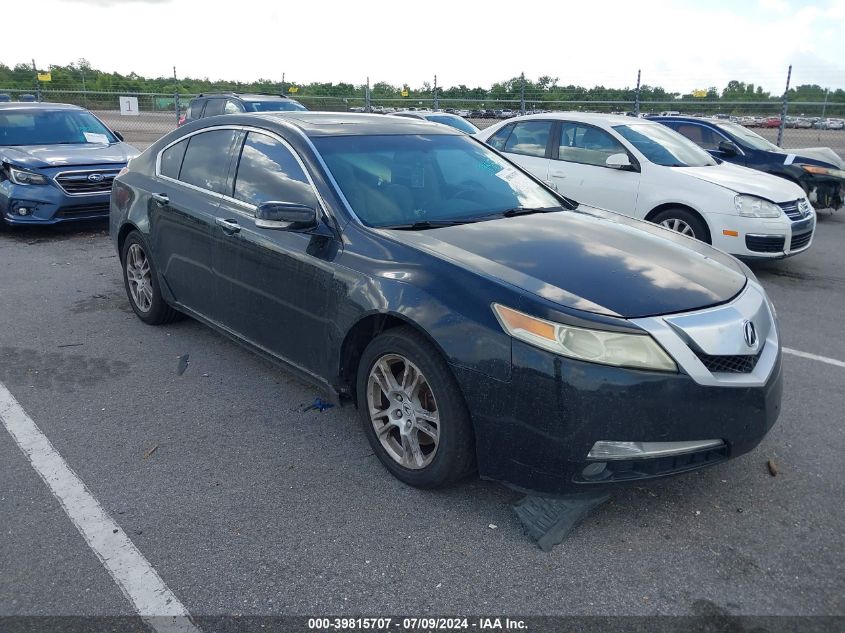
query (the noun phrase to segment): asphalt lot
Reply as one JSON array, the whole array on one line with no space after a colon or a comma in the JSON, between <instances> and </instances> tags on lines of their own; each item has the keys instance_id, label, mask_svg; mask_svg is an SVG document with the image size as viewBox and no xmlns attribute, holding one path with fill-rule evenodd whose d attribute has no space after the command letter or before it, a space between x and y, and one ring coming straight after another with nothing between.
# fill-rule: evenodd
<instances>
[{"instance_id":1,"label":"asphalt lot","mask_svg":"<svg viewBox=\"0 0 845 633\"><path fill-rule=\"evenodd\" d=\"M786 354L784 411L777 425L753 453L715 468L651 485L619 491L551 553L543 553L527 539L510 506L520 496L496 484L472 480L445 491L425 492L405 486L386 473L370 450L352 408L303 411L320 394L191 319L155 329L140 322L129 309L105 226L20 230L0 235L0 322L0 380L191 614L522 614L845 614L845 498L841 478L845 368ZM9 435L0 430L0 615L133 614L130 604ZM841 324L845 306L845 214L822 217L813 249L793 259L753 266L777 306L786 347L845 361ZM176 372L180 355L191 359L183 375ZM777 465L777 477L766 469L770 458Z\"/></svg>"}]
</instances>

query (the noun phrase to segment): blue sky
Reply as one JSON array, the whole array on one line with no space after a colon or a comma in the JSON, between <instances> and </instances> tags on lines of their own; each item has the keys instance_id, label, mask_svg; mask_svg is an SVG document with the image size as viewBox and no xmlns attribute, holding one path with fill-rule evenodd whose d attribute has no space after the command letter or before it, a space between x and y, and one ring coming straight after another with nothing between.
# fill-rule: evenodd
<instances>
[{"instance_id":1,"label":"blue sky","mask_svg":"<svg viewBox=\"0 0 845 633\"><path fill-rule=\"evenodd\" d=\"M793 64L793 84L814 83L833 88L845 88L845 0L718 0L678 2L594 0L472 1L296 0L39 0L38 35L30 29L5 29L0 62L10 65L36 58L39 65L66 64L84 56L96 67L128 74L170 75L175 64L179 74L216 79L280 79L284 71L288 80L364 83L365 79L420 85L437 74L441 85L484 85L525 72L528 77L558 76L561 84L600 85L619 87L635 84L637 70L642 68L644 83L682 92L724 85L732 78L755 83L776 94L783 91L788 64Z\"/></svg>"}]
</instances>

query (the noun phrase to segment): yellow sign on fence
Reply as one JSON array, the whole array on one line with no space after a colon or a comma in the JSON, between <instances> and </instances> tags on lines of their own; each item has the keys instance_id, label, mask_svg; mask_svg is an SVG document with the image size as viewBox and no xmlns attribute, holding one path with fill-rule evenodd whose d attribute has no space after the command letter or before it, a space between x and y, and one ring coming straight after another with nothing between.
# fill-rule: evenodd
<instances>
[{"instance_id":1,"label":"yellow sign on fence","mask_svg":"<svg viewBox=\"0 0 845 633\"><path fill-rule=\"evenodd\" d=\"M409 91L405 89L404 88L401 92L401 96L404 97L408 97L409 95Z\"/></svg>"},{"instance_id":2,"label":"yellow sign on fence","mask_svg":"<svg viewBox=\"0 0 845 633\"><path fill-rule=\"evenodd\" d=\"M51 81L51 72L49 72L43 73L39 72L38 71L37 76L38 81L49 82Z\"/></svg>"},{"instance_id":3,"label":"yellow sign on fence","mask_svg":"<svg viewBox=\"0 0 845 633\"><path fill-rule=\"evenodd\" d=\"M692 92L692 96L702 98L707 96L708 92L707 90L693 90Z\"/></svg>"},{"instance_id":4,"label":"yellow sign on fence","mask_svg":"<svg viewBox=\"0 0 845 633\"><path fill-rule=\"evenodd\" d=\"M291 86L288 88L288 92L291 93L297 93L299 89L297 86Z\"/></svg>"}]
</instances>

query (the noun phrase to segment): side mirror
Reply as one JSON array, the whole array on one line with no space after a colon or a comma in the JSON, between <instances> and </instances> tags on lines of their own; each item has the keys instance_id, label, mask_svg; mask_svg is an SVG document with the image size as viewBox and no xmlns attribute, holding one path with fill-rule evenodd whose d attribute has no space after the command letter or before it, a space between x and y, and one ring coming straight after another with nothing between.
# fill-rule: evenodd
<instances>
[{"instance_id":1,"label":"side mirror","mask_svg":"<svg viewBox=\"0 0 845 633\"><path fill-rule=\"evenodd\" d=\"M722 153L729 156L734 156L739 154L739 149L735 143L731 141L727 140L722 140L718 146L718 150Z\"/></svg>"},{"instance_id":2,"label":"side mirror","mask_svg":"<svg viewBox=\"0 0 845 633\"><path fill-rule=\"evenodd\" d=\"M255 211L256 226L268 229L289 230L293 231L310 229L317 226L317 209L296 203L276 202L263 202Z\"/></svg>"},{"instance_id":3,"label":"side mirror","mask_svg":"<svg viewBox=\"0 0 845 633\"><path fill-rule=\"evenodd\" d=\"M122 142L124 141L124 137L120 132L112 130L112 132L117 139Z\"/></svg>"},{"instance_id":4,"label":"side mirror","mask_svg":"<svg viewBox=\"0 0 845 633\"><path fill-rule=\"evenodd\" d=\"M606 160L605 165L610 168L625 170L631 170L632 165L628 156L626 153L618 153L609 156Z\"/></svg>"}]
</instances>

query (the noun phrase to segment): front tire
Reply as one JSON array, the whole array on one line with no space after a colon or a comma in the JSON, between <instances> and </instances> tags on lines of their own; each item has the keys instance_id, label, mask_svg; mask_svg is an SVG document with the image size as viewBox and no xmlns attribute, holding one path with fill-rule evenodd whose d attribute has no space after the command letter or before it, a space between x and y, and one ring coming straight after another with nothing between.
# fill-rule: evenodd
<instances>
[{"instance_id":1,"label":"front tire","mask_svg":"<svg viewBox=\"0 0 845 633\"><path fill-rule=\"evenodd\" d=\"M456 482L475 470L474 439L470 419L460 388L442 356L420 333L409 327L399 327L379 335L366 347L359 364L357 378L357 395L359 415L370 445L384 466L397 478L405 483L418 488L437 488Z\"/></svg>"},{"instance_id":2,"label":"front tire","mask_svg":"<svg viewBox=\"0 0 845 633\"><path fill-rule=\"evenodd\" d=\"M651 218L651 222L709 244L711 243L711 238L707 225L700 216L690 210L679 207L673 207L660 212Z\"/></svg>"},{"instance_id":3,"label":"front tire","mask_svg":"<svg viewBox=\"0 0 845 633\"><path fill-rule=\"evenodd\" d=\"M131 307L137 316L146 323L152 325L160 325L169 323L179 318L180 313L166 303L161 294L156 267L152 259L148 245L141 234L137 231L133 231L126 236L121 252L121 259L124 283Z\"/></svg>"}]
</instances>

